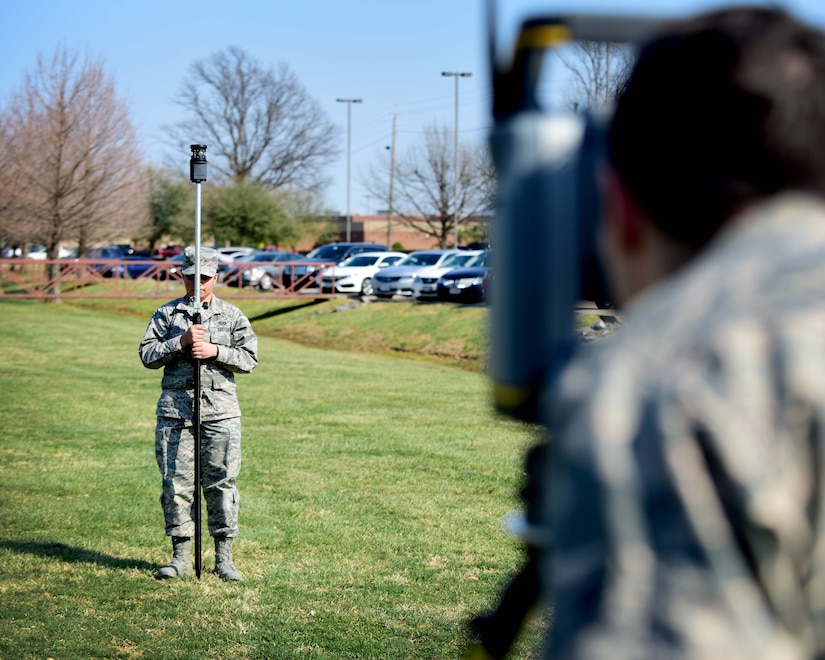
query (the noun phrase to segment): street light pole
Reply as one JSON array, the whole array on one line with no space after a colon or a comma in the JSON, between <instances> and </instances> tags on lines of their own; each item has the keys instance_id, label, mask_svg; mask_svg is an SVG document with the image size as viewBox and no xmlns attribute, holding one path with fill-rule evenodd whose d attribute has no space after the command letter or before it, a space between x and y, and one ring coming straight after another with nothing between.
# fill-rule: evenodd
<instances>
[{"instance_id":1,"label":"street light pole","mask_svg":"<svg viewBox=\"0 0 825 660\"><path fill-rule=\"evenodd\" d=\"M472 72L442 72L442 77L455 77L455 123L454 146L454 201L453 199L454 229L455 233L454 240L454 246L457 250L459 243L459 231L458 224L459 220L458 213L458 185L459 181L458 164L458 134L459 112L459 77L472 77Z\"/></svg>"},{"instance_id":2,"label":"street light pole","mask_svg":"<svg viewBox=\"0 0 825 660\"><path fill-rule=\"evenodd\" d=\"M394 178L395 160L396 128L397 130L397 115L393 114L393 120L392 141L390 149L390 168L389 191L389 196L388 200L389 204L388 213L387 238L387 247L392 250L392 227L393 205Z\"/></svg>"},{"instance_id":3,"label":"street light pole","mask_svg":"<svg viewBox=\"0 0 825 660\"><path fill-rule=\"evenodd\" d=\"M346 227L346 241L351 242L351 217L350 194L350 179L351 157L351 107L353 103L363 103L362 99L351 99L337 98L337 102L347 104L347 204Z\"/></svg>"}]
</instances>

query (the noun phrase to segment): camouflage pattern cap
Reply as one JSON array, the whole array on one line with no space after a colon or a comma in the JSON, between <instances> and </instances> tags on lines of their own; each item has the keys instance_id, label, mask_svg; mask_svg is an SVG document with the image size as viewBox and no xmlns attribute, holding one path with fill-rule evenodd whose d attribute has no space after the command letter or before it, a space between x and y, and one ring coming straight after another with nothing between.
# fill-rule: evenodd
<instances>
[{"instance_id":1,"label":"camouflage pattern cap","mask_svg":"<svg viewBox=\"0 0 825 660\"><path fill-rule=\"evenodd\" d=\"M200 253L200 274L208 277L212 277L217 273L218 267L218 255L217 251L211 248L201 248ZM182 271L183 275L192 276L195 274L195 247L189 246L184 249L183 266Z\"/></svg>"}]
</instances>

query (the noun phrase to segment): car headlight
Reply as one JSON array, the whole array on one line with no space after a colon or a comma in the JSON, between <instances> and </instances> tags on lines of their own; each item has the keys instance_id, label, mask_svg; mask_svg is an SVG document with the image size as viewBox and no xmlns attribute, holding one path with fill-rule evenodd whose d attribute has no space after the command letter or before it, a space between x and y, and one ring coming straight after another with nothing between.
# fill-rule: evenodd
<instances>
[{"instance_id":1,"label":"car headlight","mask_svg":"<svg viewBox=\"0 0 825 660\"><path fill-rule=\"evenodd\" d=\"M440 284L446 287L451 287L455 285L455 280L453 279L441 279Z\"/></svg>"}]
</instances>

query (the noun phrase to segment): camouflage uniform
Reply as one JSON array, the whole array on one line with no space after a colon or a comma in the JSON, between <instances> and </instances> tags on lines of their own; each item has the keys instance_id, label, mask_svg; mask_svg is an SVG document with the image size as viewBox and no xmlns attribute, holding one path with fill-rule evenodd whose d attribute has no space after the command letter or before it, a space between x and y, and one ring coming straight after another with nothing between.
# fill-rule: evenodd
<instances>
[{"instance_id":1,"label":"camouflage uniform","mask_svg":"<svg viewBox=\"0 0 825 660\"><path fill-rule=\"evenodd\" d=\"M241 460L241 427L234 373L250 373L257 364L257 338L247 318L238 308L213 296L209 308L202 311L202 320L208 342L218 345L218 355L212 360L202 361L201 384L201 458L203 490L207 505L209 533L213 536L236 537L238 533L238 510L239 496L236 486ZM186 297L168 302L155 311L140 345L139 353L144 366L153 369L164 368L161 395L157 404L156 456L162 477L162 503L168 537L190 537L194 535L193 509L194 479L193 402L194 367L188 351L181 348L181 337L193 323L193 305Z\"/></svg>"},{"instance_id":2,"label":"camouflage uniform","mask_svg":"<svg viewBox=\"0 0 825 660\"><path fill-rule=\"evenodd\" d=\"M584 348L565 374L557 391L545 501L555 546L545 559L543 577L554 611L547 658L804 658L825 654L825 293L825 204L802 194L786 194L757 206L727 226L704 252L676 274L640 295L626 311L622 330L611 338Z\"/></svg>"}]
</instances>

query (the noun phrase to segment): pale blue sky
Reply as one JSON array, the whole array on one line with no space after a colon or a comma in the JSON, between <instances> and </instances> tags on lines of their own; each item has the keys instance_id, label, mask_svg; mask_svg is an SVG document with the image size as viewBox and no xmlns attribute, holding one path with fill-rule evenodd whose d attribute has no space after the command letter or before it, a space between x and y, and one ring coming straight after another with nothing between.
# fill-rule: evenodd
<instances>
[{"instance_id":1,"label":"pale blue sky","mask_svg":"<svg viewBox=\"0 0 825 660\"><path fill-rule=\"evenodd\" d=\"M391 142L392 114L398 115L398 153L420 138L426 125L440 123L453 130L455 101L454 79L441 77L441 71L471 71L474 76L459 80L459 134L462 142L483 141L489 126L490 83L486 53L485 0L206 0L183 2L177 0L0 0L0 105L22 84L24 73L33 68L38 54L49 56L59 44L101 58L115 80L119 96L128 103L146 162L188 168L189 153L170 154L160 126L179 122L185 111L173 101L191 62L232 45L240 46L256 59L269 64L286 62L339 129L341 156L328 172L332 182L325 197L328 208L346 212L346 104L336 102L336 98L362 98L364 103L352 106L352 146L351 209L354 214L378 211L381 203L368 197L360 179ZM519 23L527 16L568 11L622 12L636 14L677 15L727 3L710 0L626 0L620 3L594 0L549 3L532 0L497 0L497 31L504 46L514 37ZM818 25L825 27L825 3L821 0L794 0L783 4Z\"/></svg>"}]
</instances>

